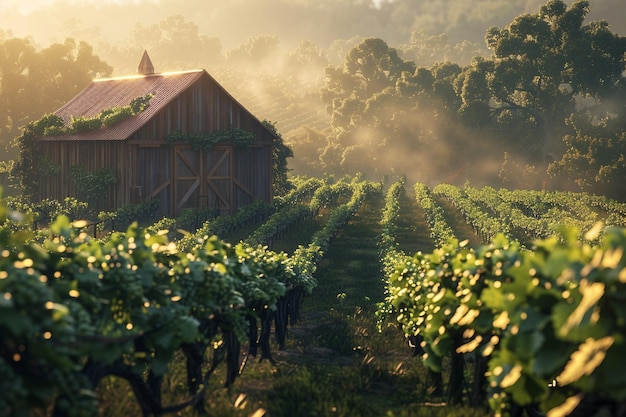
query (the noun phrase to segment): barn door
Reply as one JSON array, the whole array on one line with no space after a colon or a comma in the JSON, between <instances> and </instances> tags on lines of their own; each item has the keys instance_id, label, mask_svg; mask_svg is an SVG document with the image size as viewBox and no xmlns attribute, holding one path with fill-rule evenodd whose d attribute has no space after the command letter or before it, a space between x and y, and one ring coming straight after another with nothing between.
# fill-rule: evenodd
<instances>
[{"instance_id":1,"label":"barn door","mask_svg":"<svg viewBox=\"0 0 626 417\"><path fill-rule=\"evenodd\" d=\"M136 146L132 154L134 171L131 184L130 195L130 199L131 203L138 203L142 201L156 199L160 201L159 208L155 214L159 217L168 216L172 216L171 205L171 187L172 189L171 155L169 147L159 146Z\"/></svg>"},{"instance_id":2,"label":"barn door","mask_svg":"<svg viewBox=\"0 0 626 417\"><path fill-rule=\"evenodd\" d=\"M233 172L232 168L233 164L232 158L233 158L232 148L228 147L216 147L204 153L204 166L203 178L204 178L202 199L206 199L206 207L213 208L221 214L228 214L233 212L232 202Z\"/></svg>"},{"instance_id":3,"label":"barn door","mask_svg":"<svg viewBox=\"0 0 626 417\"><path fill-rule=\"evenodd\" d=\"M187 146L174 146L174 212L176 216L181 214L187 208L212 208L221 213L230 213L231 209L232 181L232 152L230 147L217 147L207 151L199 151Z\"/></svg>"}]
</instances>

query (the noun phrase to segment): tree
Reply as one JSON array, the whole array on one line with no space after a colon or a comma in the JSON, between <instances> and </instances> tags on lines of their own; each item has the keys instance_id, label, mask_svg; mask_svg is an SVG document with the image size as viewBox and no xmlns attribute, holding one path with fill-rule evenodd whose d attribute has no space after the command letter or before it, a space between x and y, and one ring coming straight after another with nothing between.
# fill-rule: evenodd
<instances>
[{"instance_id":1,"label":"tree","mask_svg":"<svg viewBox=\"0 0 626 417\"><path fill-rule=\"evenodd\" d=\"M606 117L600 120L594 117L591 112L580 113L572 116L569 120L576 133L567 135L563 139L566 145L567 149L561 159L550 164L548 172L555 177L563 176L575 184L580 190L603 195L621 201L626 200L626 188L623 181L626 176L626 111L615 117ZM626 99L623 103L623 110L626 110Z\"/></svg>"},{"instance_id":2,"label":"tree","mask_svg":"<svg viewBox=\"0 0 626 417\"><path fill-rule=\"evenodd\" d=\"M560 141L565 134L575 134L572 125L567 123L569 116L593 106L595 117L601 120L610 115L605 105L620 98L626 48L624 38L612 33L605 22L584 23L590 7L587 1L577 0L568 8L562 0L549 0L537 13L518 16L504 28L490 28L486 35L487 45L493 53L490 57L476 57L464 69L454 62L439 62L426 69L402 60L395 50L379 39L366 39L347 53L343 67L327 67L322 99L331 118L332 132L320 157L323 165L345 172L348 167L379 175L393 169L403 171L422 164L422 173L432 167L435 178L451 178L451 165L467 179L497 180L497 166L502 164L502 158L507 152L506 175L508 179L526 181L517 185L540 187L545 183L548 163L558 158L573 143ZM478 157L482 164L474 163ZM513 172L518 166L521 172Z\"/></svg>"},{"instance_id":3,"label":"tree","mask_svg":"<svg viewBox=\"0 0 626 417\"><path fill-rule=\"evenodd\" d=\"M286 62L287 64L286 71L293 76L294 74L306 79L314 79L318 77L321 69L325 68L328 64L328 59L326 55L314 42L306 40L299 42L294 50L288 54Z\"/></svg>"},{"instance_id":4,"label":"tree","mask_svg":"<svg viewBox=\"0 0 626 417\"><path fill-rule=\"evenodd\" d=\"M511 24L502 29L493 27L487 31L486 42L493 55L488 61L476 61L466 69L462 81L458 86L464 101L463 112L477 111L479 102L489 106L494 123L506 127L532 127L537 129L539 144L546 153L560 139L565 130L565 121L576 108L575 98L585 95L599 101L606 98L619 80L624 69L624 39L615 34L611 33L605 23L593 22L584 26L584 20L589 10L589 1L578 0L568 9L563 0L551 0L536 14L526 14L516 17ZM471 97L472 93L484 89L486 84L489 91L489 96Z\"/></svg>"},{"instance_id":5,"label":"tree","mask_svg":"<svg viewBox=\"0 0 626 417\"><path fill-rule=\"evenodd\" d=\"M18 151L9 147L11 140L19 135L20 129L29 122L57 109L89 84L94 77L111 76L112 68L94 54L91 46L85 42L78 42L70 38L63 43L56 43L37 52L29 39L13 38L4 40L0 39L0 143L7 148L5 159L13 159Z\"/></svg>"},{"instance_id":6,"label":"tree","mask_svg":"<svg viewBox=\"0 0 626 417\"><path fill-rule=\"evenodd\" d=\"M398 49L403 57L408 60L414 61L418 65L424 67L430 67L439 62L444 62L448 61L460 63L466 63L471 61L474 57L486 55L484 45L466 40L462 42L455 44L450 43L449 38L446 34L432 35L426 33L422 30L412 32L408 43L400 45Z\"/></svg>"},{"instance_id":7,"label":"tree","mask_svg":"<svg viewBox=\"0 0 626 417\"><path fill-rule=\"evenodd\" d=\"M605 21L584 23L589 10L589 1L577 0L568 8L563 0L549 0L537 13L520 15L504 28L491 27L486 32L486 42L493 55L488 58L475 58L463 71L455 82L455 89L462 101L458 116L465 126L475 129L483 129L484 143L489 142L507 154L506 170L510 171L514 166L525 167L516 173L508 171L507 178L523 178L530 166L535 176L544 180L516 184L520 186L543 186L548 163L564 153L580 154L574 138L582 138L568 121L571 115L584 112L591 107L600 109L619 92L624 69L626 46L625 38L611 32ZM553 168L552 173L574 174L574 167L564 168L574 160L568 158L559 169ZM608 113L597 115L601 120Z\"/></svg>"},{"instance_id":8,"label":"tree","mask_svg":"<svg viewBox=\"0 0 626 417\"><path fill-rule=\"evenodd\" d=\"M349 51L345 58L344 67L327 67L326 72L326 85L322 90L322 101L326 104L328 112L332 115L335 109L342 106L341 101L355 99L362 102L370 98L373 94L378 93L389 87L394 87L396 81L404 71L414 72L414 64L402 60L395 49L388 46L381 38L368 38Z\"/></svg>"},{"instance_id":9,"label":"tree","mask_svg":"<svg viewBox=\"0 0 626 417\"><path fill-rule=\"evenodd\" d=\"M491 62L487 62L481 58L475 58L472 63L464 68L461 74L455 79L454 84L455 89L461 100L461 104L459 111L460 120L467 126L471 128L481 128L487 126L491 120L491 108L489 104L491 98L487 79L485 75L487 71L491 66Z\"/></svg>"},{"instance_id":10,"label":"tree","mask_svg":"<svg viewBox=\"0 0 626 417\"><path fill-rule=\"evenodd\" d=\"M185 19L182 15L173 15L153 25L145 27L138 23L131 34L132 42L132 56L125 59L132 58L132 62L139 57L142 50L148 50L153 57L164 66L168 66L175 71L182 67L188 67L191 63L202 65L208 61L214 64L222 60L222 44L219 38L200 35L198 25Z\"/></svg>"},{"instance_id":11,"label":"tree","mask_svg":"<svg viewBox=\"0 0 626 417\"><path fill-rule=\"evenodd\" d=\"M262 65L273 57L275 57L279 50L280 41L277 35L271 36L263 36L251 37L245 42L228 51L227 56L229 63L235 66L238 65L245 65L257 67Z\"/></svg>"},{"instance_id":12,"label":"tree","mask_svg":"<svg viewBox=\"0 0 626 417\"><path fill-rule=\"evenodd\" d=\"M35 59L37 52L28 40L15 38L3 40L0 46L0 133L3 145L7 147L9 140L16 136L20 126L24 124L28 118L33 116L28 107L29 69Z\"/></svg>"},{"instance_id":13,"label":"tree","mask_svg":"<svg viewBox=\"0 0 626 417\"><path fill-rule=\"evenodd\" d=\"M320 174L321 170L319 155L324 145L326 139L324 133L311 127L305 125L290 133L286 141L287 145L293 149L294 159L289 163L290 169L296 172L300 175L311 176L316 176Z\"/></svg>"},{"instance_id":14,"label":"tree","mask_svg":"<svg viewBox=\"0 0 626 417\"><path fill-rule=\"evenodd\" d=\"M343 67L327 67L325 85L322 89L321 98L331 116L332 138L327 146L338 150L343 158L337 159L334 152L322 152L322 164L330 167L339 162L345 168L349 166L353 169L372 171L372 162L380 148L385 142L384 137L379 131L389 116L380 113L385 103L393 103L396 83L404 72L414 72L414 64L401 59L394 48L390 48L382 39L370 38L363 41L347 53Z\"/></svg>"}]
</instances>

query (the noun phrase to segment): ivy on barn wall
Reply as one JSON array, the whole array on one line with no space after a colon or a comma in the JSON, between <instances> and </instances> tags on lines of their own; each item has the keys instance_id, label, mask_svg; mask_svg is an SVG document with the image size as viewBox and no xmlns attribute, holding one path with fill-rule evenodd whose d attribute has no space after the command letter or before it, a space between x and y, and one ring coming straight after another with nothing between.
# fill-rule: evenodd
<instances>
[{"instance_id":1,"label":"ivy on barn wall","mask_svg":"<svg viewBox=\"0 0 626 417\"><path fill-rule=\"evenodd\" d=\"M19 156L12 168L11 173L12 178L16 180L21 193L29 198L35 195L39 186L38 179L39 175L55 175L60 171L60 167L52 162L47 155L42 154L42 149L36 138L44 136L60 136L72 134L78 134L113 126L140 113L149 107L152 94L134 98L127 106L105 109L99 115L92 117L70 117L70 126L66 126L64 121L60 116L53 114L47 114L35 121L29 123L24 127L22 135L17 140L19 151ZM109 184L113 183L110 172L93 173L97 177L103 177L102 181L95 182Z\"/></svg>"},{"instance_id":2,"label":"ivy on barn wall","mask_svg":"<svg viewBox=\"0 0 626 417\"><path fill-rule=\"evenodd\" d=\"M171 145L177 143L186 143L191 145L194 150L208 150L212 148L216 145L226 143L241 147L249 147L255 141L255 135L251 132L237 128L229 128L231 129L220 130L208 133L206 132L198 132L189 134L179 131L175 131L170 133L167 138L167 142Z\"/></svg>"}]
</instances>

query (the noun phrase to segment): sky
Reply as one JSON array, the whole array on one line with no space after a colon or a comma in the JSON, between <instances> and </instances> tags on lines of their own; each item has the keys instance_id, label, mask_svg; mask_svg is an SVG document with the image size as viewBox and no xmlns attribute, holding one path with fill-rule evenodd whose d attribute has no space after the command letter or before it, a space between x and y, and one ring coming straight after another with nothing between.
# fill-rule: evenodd
<instances>
[{"instance_id":1,"label":"sky","mask_svg":"<svg viewBox=\"0 0 626 417\"><path fill-rule=\"evenodd\" d=\"M31 37L40 48L55 42L62 42L68 37L87 41L98 49L107 43L120 47L127 43L138 24L144 28L155 25L174 15L181 15L188 21L197 25L199 34L220 39L224 50L235 47L256 36L277 35L283 47L292 48L302 40L309 40L326 49L336 40L346 40L357 37L380 37L393 47L408 43L413 33L418 31L431 35L445 34L452 44L467 41L484 45L484 35L490 26L502 27L522 13L536 13L547 0L0 0L0 37L3 31L17 37ZM626 0L590 0L591 8L590 19L606 19L613 31L626 36ZM568 5L575 0L565 0Z\"/></svg>"},{"instance_id":2,"label":"sky","mask_svg":"<svg viewBox=\"0 0 626 417\"><path fill-rule=\"evenodd\" d=\"M26 1L22 0L0 0L0 10L4 11L9 10L14 10L19 11L22 15L27 15L37 10L46 9L59 1L55 0L30 0ZM93 4L108 5L112 4L119 5L124 5L144 3L158 3L160 0L70 0L69 4L73 5L82 4Z\"/></svg>"}]
</instances>

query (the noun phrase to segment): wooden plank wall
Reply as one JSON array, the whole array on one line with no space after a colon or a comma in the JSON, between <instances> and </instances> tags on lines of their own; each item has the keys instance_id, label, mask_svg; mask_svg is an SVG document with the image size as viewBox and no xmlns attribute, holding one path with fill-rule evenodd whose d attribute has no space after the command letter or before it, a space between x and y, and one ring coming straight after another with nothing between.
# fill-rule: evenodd
<instances>
[{"instance_id":1,"label":"wooden plank wall","mask_svg":"<svg viewBox=\"0 0 626 417\"><path fill-rule=\"evenodd\" d=\"M53 142L42 142L42 149L59 168L59 174L44 176L40 178L39 199L52 198L62 200L69 196L76 196L75 182L71 179L70 172L72 166L79 165L91 171L95 171L105 167L113 169L117 178L117 184L109 188L99 209L109 210L129 204L129 193L130 187L128 166L130 165L128 146L125 141L92 141L88 142L68 141L55 141Z\"/></svg>"}]
</instances>

